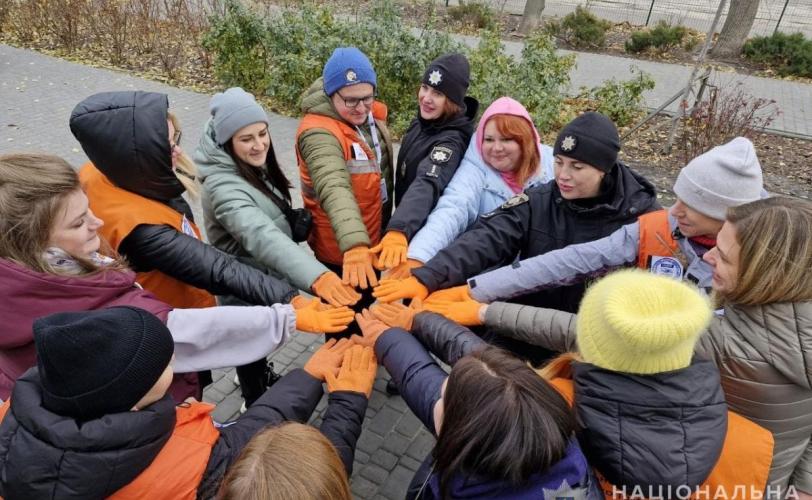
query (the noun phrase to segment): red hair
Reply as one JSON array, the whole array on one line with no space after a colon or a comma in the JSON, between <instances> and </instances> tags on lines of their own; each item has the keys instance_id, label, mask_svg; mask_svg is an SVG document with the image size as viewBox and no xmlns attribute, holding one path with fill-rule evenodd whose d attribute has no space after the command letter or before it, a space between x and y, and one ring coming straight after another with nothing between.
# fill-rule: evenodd
<instances>
[{"instance_id":1,"label":"red hair","mask_svg":"<svg viewBox=\"0 0 812 500\"><path fill-rule=\"evenodd\" d=\"M532 125L524 118L515 115L497 114L492 117L488 122L493 122L501 136L514 140L519 144L521 153L520 163L514 172L517 183L524 186L525 182L530 178L537 169L540 163L540 155Z\"/></svg>"}]
</instances>

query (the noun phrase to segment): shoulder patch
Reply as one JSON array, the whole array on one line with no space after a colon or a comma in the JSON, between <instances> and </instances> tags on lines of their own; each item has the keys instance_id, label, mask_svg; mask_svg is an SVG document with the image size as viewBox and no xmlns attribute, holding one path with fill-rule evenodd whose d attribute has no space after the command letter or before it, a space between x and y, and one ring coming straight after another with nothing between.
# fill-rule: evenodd
<instances>
[{"instance_id":1,"label":"shoulder patch","mask_svg":"<svg viewBox=\"0 0 812 500\"><path fill-rule=\"evenodd\" d=\"M430 159L435 163L446 163L452 158L453 152L450 148L442 146L435 146L432 150L430 154Z\"/></svg>"},{"instance_id":2,"label":"shoulder patch","mask_svg":"<svg viewBox=\"0 0 812 500\"><path fill-rule=\"evenodd\" d=\"M529 196L523 192L519 194L515 195L502 204L500 208L503 209L509 209L516 206L520 205L529 201Z\"/></svg>"}]
</instances>

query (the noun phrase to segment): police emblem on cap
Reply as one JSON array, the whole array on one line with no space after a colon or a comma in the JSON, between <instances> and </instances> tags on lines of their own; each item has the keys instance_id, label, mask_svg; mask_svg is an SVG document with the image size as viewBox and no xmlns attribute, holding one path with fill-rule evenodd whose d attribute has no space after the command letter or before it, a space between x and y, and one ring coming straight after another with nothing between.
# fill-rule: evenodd
<instances>
[{"instance_id":1,"label":"police emblem on cap","mask_svg":"<svg viewBox=\"0 0 812 500\"><path fill-rule=\"evenodd\" d=\"M435 146L432 150L430 154L430 158L433 162L438 163L445 163L449 161L453 155L453 151L449 148L441 146Z\"/></svg>"},{"instance_id":2,"label":"police emblem on cap","mask_svg":"<svg viewBox=\"0 0 812 500\"><path fill-rule=\"evenodd\" d=\"M501 207L503 209L508 209L520 205L529 201L528 195L524 193L519 194L515 195L506 201Z\"/></svg>"},{"instance_id":3,"label":"police emblem on cap","mask_svg":"<svg viewBox=\"0 0 812 500\"><path fill-rule=\"evenodd\" d=\"M429 75L429 76L428 80L431 85L435 86L442 82L442 75L440 71L438 70L433 70Z\"/></svg>"},{"instance_id":4,"label":"police emblem on cap","mask_svg":"<svg viewBox=\"0 0 812 500\"><path fill-rule=\"evenodd\" d=\"M348 70L345 76L347 81L349 82L353 82L357 80L357 74L352 70Z\"/></svg>"},{"instance_id":5,"label":"police emblem on cap","mask_svg":"<svg viewBox=\"0 0 812 500\"><path fill-rule=\"evenodd\" d=\"M577 145L577 139L573 136L569 135L565 136L561 143L560 147L562 151L569 152L575 149Z\"/></svg>"}]
</instances>

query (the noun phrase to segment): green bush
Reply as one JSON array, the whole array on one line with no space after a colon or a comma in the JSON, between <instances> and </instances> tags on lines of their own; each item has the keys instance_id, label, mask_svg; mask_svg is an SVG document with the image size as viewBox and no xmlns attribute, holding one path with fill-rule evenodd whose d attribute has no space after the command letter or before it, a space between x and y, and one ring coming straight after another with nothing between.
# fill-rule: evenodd
<instances>
[{"instance_id":1,"label":"green bush","mask_svg":"<svg viewBox=\"0 0 812 500\"><path fill-rule=\"evenodd\" d=\"M629 125L643 113L643 92L655 88L655 80L649 75L633 67L631 72L637 72L638 76L630 80L619 82L613 79L606 81L603 85L590 89L582 88L579 97L590 101L593 109L607 115L620 127Z\"/></svg>"},{"instance_id":2,"label":"green bush","mask_svg":"<svg viewBox=\"0 0 812 500\"><path fill-rule=\"evenodd\" d=\"M487 4L477 1L472 2L461 3L457 6L452 6L447 9L447 13L450 18L464 25L473 27L479 29L487 29L492 30L497 28L496 16L493 11Z\"/></svg>"},{"instance_id":3,"label":"green bush","mask_svg":"<svg viewBox=\"0 0 812 500\"><path fill-rule=\"evenodd\" d=\"M642 30L633 32L630 39L626 41L625 46L626 51L638 53L652 47L661 52L665 52L683 44L688 41L691 44L686 49L690 50L695 44L694 38L690 37L686 38L688 31L684 26L672 26L664 21L659 21L655 27L649 30Z\"/></svg>"},{"instance_id":4,"label":"green bush","mask_svg":"<svg viewBox=\"0 0 812 500\"><path fill-rule=\"evenodd\" d=\"M754 62L766 65L778 71L782 75L794 75L808 77L812 77L812 40L806 40L802 32L789 35L779 32L770 36L753 38L746 42L743 49L744 56Z\"/></svg>"},{"instance_id":5,"label":"green bush","mask_svg":"<svg viewBox=\"0 0 812 500\"><path fill-rule=\"evenodd\" d=\"M599 18L593 14L586 8L579 5L574 12L569 14L562 19L559 29L560 35L573 45L579 47L602 47L605 43L605 36L606 32L612 25L610 22Z\"/></svg>"}]
</instances>

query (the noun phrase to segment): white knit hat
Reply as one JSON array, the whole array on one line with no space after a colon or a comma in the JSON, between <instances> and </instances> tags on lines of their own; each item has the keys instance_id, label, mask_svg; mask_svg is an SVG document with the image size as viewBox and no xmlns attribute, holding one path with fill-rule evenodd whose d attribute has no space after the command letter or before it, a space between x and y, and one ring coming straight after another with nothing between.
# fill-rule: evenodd
<instances>
[{"instance_id":1,"label":"white knit hat","mask_svg":"<svg viewBox=\"0 0 812 500\"><path fill-rule=\"evenodd\" d=\"M717 220L725 220L728 207L740 205L760 199L763 189L762 171L753 145L750 140L739 136L726 144L715 147L691 160L680 172L673 189L677 197L688 206L707 216Z\"/></svg>"}]
</instances>

